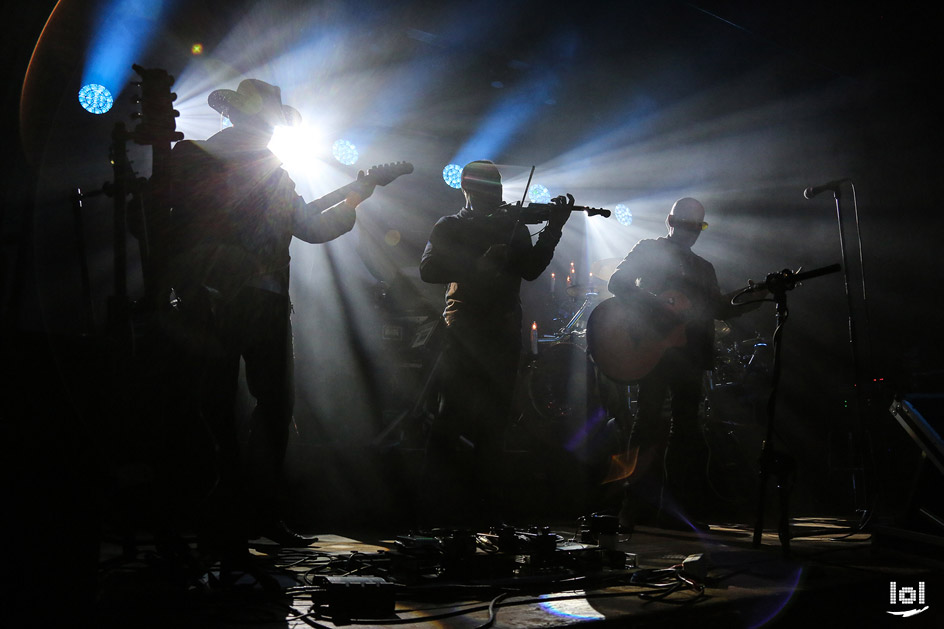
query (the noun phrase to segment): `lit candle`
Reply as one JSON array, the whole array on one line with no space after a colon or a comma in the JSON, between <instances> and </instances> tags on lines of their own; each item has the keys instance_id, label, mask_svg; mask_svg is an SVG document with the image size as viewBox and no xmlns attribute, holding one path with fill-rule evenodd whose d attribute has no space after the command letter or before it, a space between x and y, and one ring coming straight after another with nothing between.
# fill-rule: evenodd
<instances>
[{"instance_id":1,"label":"lit candle","mask_svg":"<svg viewBox=\"0 0 944 629\"><path fill-rule=\"evenodd\" d=\"M570 266L570 274L575 275L575 265L574 261L571 261Z\"/></svg>"},{"instance_id":2,"label":"lit candle","mask_svg":"<svg viewBox=\"0 0 944 629\"><path fill-rule=\"evenodd\" d=\"M551 275L551 293L554 293L556 288L556 274L552 272Z\"/></svg>"},{"instance_id":3,"label":"lit candle","mask_svg":"<svg viewBox=\"0 0 944 629\"><path fill-rule=\"evenodd\" d=\"M538 353L537 323L533 321L531 328L530 338L531 344L531 353L535 355Z\"/></svg>"}]
</instances>

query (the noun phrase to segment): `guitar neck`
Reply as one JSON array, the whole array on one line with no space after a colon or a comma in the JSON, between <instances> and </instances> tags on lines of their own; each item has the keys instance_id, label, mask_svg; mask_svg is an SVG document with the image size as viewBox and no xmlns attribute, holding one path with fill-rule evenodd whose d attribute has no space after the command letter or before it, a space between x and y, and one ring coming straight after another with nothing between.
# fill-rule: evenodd
<instances>
[{"instance_id":1,"label":"guitar neck","mask_svg":"<svg viewBox=\"0 0 944 629\"><path fill-rule=\"evenodd\" d=\"M350 192L357 190L360 186L360 181L354 181L339 188L318 199L314 202L319 206L325 208L329 208L344 201Z\"/></svg>"},{"instance_id":2,"label":"guitar neck","mask_svg":"<svg viewBox=\"0 0 944 629\"><path fill-rule=\"evenodd\" d=\"M400 176L413 172L413 165L407 162L399 162L372 167L365 175L360 175L358 179L320 198L314 203L324 208L332 207L344 201L350 193L355 192L363 198L369 197L375 186L384 186Z\"/></svg>"}]
</instances>

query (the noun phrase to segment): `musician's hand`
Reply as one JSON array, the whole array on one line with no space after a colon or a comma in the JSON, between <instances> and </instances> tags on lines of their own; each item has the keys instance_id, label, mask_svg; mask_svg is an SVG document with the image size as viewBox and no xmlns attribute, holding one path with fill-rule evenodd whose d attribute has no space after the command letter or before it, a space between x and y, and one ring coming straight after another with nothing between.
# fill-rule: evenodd
<instances>
[{"instance_id":1,"label":"musician's hand","mask_svg":"<svg viewBox=\"0 0 944 629\"><path fill-rule=\"evenodd\" d=\"M355 207L372 195L376 185L372 181L367 179L367 173L361 169L358 173L356 181L359 185L349 192L345 200L348 205ZM372 166L371 169L376 168L376 166Z\"/></svg>"},{"instance_id":2,"label":"musician's hand","mask_svg":"<svg viewBox=\"0 0 944 629\"><path fill-rule=\"evenodd\" d=\"M662 338L678 325L684 321L663 299L647 291L637 288L620 299L629 306L635 317L642 321L646 322L648 331L655 333L656 338Z\"/></svg>"},{"instance_id":3,"label":"musician's hand","mask_svg":"<svg viewBox=\"0 0 944 629\"><path fill-rule=\"evenodd\" d=\"M488 250L477 260L477 267L479 271L487 273L496 273L504 269L508 262L510 254L510 247L505 244L491 245Z\"/></svg>"},{"instance_id":4,"label":"musician's hand","mask_svg":"<svg viewBox=\"0 0 944 629\"><path fill-rule=\"evenodd\" d=\"M552 199L552 203L556 206L551 210L548 222L548 226L553 229L559 230L563 228L572 213L571 209L574 205L575 201L573 196L569 193L565 195L561 195Z\"/></svg>"}]
</instances>

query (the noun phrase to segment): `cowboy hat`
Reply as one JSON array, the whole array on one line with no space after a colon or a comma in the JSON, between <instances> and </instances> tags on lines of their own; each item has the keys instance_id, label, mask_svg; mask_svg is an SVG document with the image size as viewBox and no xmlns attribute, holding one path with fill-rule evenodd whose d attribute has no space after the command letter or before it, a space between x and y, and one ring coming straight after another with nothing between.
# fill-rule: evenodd
<instances>
[{"instance_id":1,"label":"cowboy hat","mask_svg":"<svg viewBox=\"0 0 944 629\"><path fill-rule=\"evenodd\" d=\"M211 92L208 98L208 105L225 116L230 117L230 111L237 110L243 114L252 116L270 108L281 112L281 119L277 120L275 124L285 124L289 126L298 126L301 122L301 114L295 109L287 105L282 104L280 88L257 79L245 79L239 83L237 90L221 89Z\"/></svg>"}]
</instances>

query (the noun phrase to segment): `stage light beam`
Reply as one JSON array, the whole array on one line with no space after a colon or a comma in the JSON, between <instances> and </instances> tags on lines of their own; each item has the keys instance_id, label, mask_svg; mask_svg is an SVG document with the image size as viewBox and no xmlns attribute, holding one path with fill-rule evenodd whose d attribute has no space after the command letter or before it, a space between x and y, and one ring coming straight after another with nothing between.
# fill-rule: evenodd
<instances>
[{"instance_id":1,"label":"stage light beam","mask_svg":"<svg viewBox=\"0 0 944 629\"><path fill-rule=\"evenodd\" d=\"M163 13L170 3L163 0L147 2L139 0L109 0L100 4L93 37L86 56L82 81L83 85L94 84L103 86L111 93L118 97L131 75L133 62L152 38L158 27Z\"/></svg>"}]
</instances>

